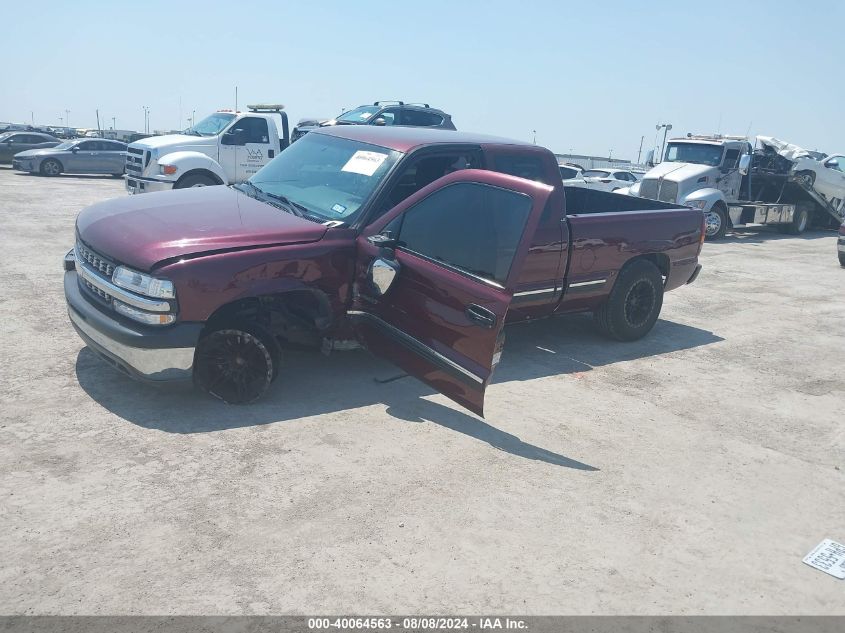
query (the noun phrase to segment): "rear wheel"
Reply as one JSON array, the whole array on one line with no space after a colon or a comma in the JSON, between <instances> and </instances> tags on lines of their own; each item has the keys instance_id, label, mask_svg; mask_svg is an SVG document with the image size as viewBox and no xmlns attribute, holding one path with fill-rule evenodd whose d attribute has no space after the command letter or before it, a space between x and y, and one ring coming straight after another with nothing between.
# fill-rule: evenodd
<instances>
[{"instance_id":1,"label":"rear wheel","mask_svg":"<svg viewBox=\"0 0 845 633\"><path fill-rule=\"evenodd\" d=\"M245 404L255 401L263 395L278 372L280 357L278 346L272 336L250 325L241 325L214 330L200 339L195 355L194 368L194 381L204 391L230 404Z\"/></svg>"},{"instance_id":2,"label":"rear wheel","mask_svg":"<svg viewBox=\"0 0 845 633\"><path fill-rule=\"evenodd\" d=\"M41 163L40 173L45 176L57 176L61 174L63 169L61 163L54 159L48 159Z\"/></svg>"},{"instance_id":3,"label":"rear wheel","mask_svg":"<svg viewBox=\"0 0 845 633\"><path fill-rule=\"evenodd\" d=\"M179 180L173 188L177 189L195 187L213 186L219 184L214 179L207 175L203 174L195 174L193 175L189 175Z\"/></svg>"},{"instance_id":4,"label":"rear wheel","mask_svg":"<svg viewBox=\"0 0 845 633\"><path fill-rule=\"evenodd\" d=\"M795 214L791 223L783 225L786 233L793 235L801 235L806 229L809 222L809 211L804 207L803 209L797 209Z\"/></svg>"},{"instance_id":5,"label":"rear wheel","mask_svg":"<svg viewBox=\"0 0 845 633\"><path fill-rule=\"evenodd\" d=\"M710 210L705 213L705 239L710 240L717 240L723 238L726 233L728 222L727 214L724 205L717 203L712 206Z\"/></svg>"},{"instance_id":6,"label":"rear wheel","mask_svg":"<svg viewBox=\"0 0 845 633\"><path fill-rule=\"evenodd\" d=\"M663 278L657 267L650 261L639 259L627 265L621 272L607 300L593 315L599 329L603 334L621 341L632 341L641 338L651 330L661 311L663 298Z\"/></svg>"}]
</instances>

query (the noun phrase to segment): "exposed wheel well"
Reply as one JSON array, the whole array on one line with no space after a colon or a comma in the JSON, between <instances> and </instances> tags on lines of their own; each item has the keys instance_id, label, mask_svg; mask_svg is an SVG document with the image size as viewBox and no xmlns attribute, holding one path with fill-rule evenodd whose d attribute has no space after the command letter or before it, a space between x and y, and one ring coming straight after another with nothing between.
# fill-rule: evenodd
<instances>
[{"instance_id":1,"label":"exposed wheel well","mask_svg":"<svg viewBox=\"0 0 845 633\"><path fill-rule=\"evenodd\" d=\"M206 176L213 180L217 185L223 184L223 182L216 174L206 169L194 169L187 172L180 177L175 184L173 188L178 187L179 184L187 178L193 176Z\"/></svg>"},{"instance_id":2,"label":"exposed wheel well","mask_svg":"<svg viewBox=\"0 0 845 633\"><path fill-rule=\"evenodd\" d=\"M325 332L332 325L332 315L329 301L325 293L315 290L293 290L288 292L262 295L241 299L218 308L207 320L205 331L212 331L224 325L246 322L256 323L277 338L296 345L319 345Z\"/></svg>"},{"instance_id":3,"label":"exposed wheel well","mask_svg":"<svg viewBox=\"0 0 845 633\"><path fill-rule=\"evenodd\" d=\"M650 261L652 263L657 267L664 279L664 284L669 275L671 266L669 257L662 253L650 253L648 254L640 255L632 258L626 262L623 268L628 266L637 261L642 260Z\"/></svg>"}]
</instances>

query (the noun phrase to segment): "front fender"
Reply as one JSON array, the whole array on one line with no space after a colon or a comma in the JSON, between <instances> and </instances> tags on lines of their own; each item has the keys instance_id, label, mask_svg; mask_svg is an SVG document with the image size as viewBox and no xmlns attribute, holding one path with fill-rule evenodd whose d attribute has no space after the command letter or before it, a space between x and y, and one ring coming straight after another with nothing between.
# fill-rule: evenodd
<instances>
[{"instance_id":1,"label":"front fender","mask_svg":"<svg viewBox=\"0 0 845 633\"><path fill-rule=\"evenodd\" d=\"M705 212L709 211L716 202L721 202L726 205L724 194L720 190L712 188L701 188L685 196L681 203L688 206L694 206L689 203L704 200L706 204L702 209Z\"/></svg>"},{"instance_id":2,"label":"front fender","mask_svg":"<svg viewBox=\"0 0 845 633\"><path fill-rule=\"evenodd\" d=\"M192 151L177 151L160 156L157 161L159 165L171 165L177 167L177 173L164 177L176 181L187 173L193 171L205 171L210 172L216 176L224 185L229 184L228 179L224 171L217 161L200 152Z\"/></svg>"}]
</instances>

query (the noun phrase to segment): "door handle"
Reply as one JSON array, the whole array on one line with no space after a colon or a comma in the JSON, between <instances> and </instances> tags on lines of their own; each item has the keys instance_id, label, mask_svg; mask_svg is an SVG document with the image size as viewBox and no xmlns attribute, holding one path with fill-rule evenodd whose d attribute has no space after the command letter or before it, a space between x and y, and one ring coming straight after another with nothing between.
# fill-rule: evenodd
<instances>
[{"instance_id":1,"label":"door handle","mask_svg":"<svg viewBox=\"0 0 845 633\"><path fill-rule=\"evenodd\" d=\"M475 324L490 330L495 327L497 322L497 318L495 314L487 308L474 304L470 304L465 311L466 316Z\"/></svg>"}]
</instances>

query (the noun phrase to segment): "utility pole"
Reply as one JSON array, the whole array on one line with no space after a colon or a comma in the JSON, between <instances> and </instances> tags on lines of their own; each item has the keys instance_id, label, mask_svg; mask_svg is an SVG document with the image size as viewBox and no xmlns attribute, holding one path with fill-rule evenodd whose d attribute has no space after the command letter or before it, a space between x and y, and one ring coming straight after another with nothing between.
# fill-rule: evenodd
<instances>
[{"instance_id":1,"label":"utility pole","mask_svg":"<svg viewBox=\"0 0 845 633\"><path fill-rule=\"evenodd\" d=\"M195 110L192 110L191 121L191 126L193 127L195 123Z\"/></svg>"},{"instance_id":2,"label":"utility pole","mask_svg":"<svg viewBox=\"0 0 845 633\"><path fill-rule=\"evenodd\" d=\"M533 134L533 144L537 145L536 144L536 130L532 130Z\"/></svg>"},{"instance_id":3,"label":"utility pole","mask_svg":"<svg viewBox=\"0 0 845 633\"><path fill-rule=\"evenodd\" d=\"M611 148L609 151L608 162L612 163L612 153L613 149Z\"/></svg>"},{"instance_id":4,"label":"utility pole","mask_svg":"<svg viewBox=\"0 0 845 633\"><path fill-rule=\"evenodd\" d=\"M65 112L65 126L70 127L69 124L69 113L70 111L66 109Z\"/></svg>"},{"instance_id":5,"label":"utility pole","mask_svg":"<svg viewBox=\"0 0 845 633\"><path fill-rule=\"evenodd\" d=\"M97 126L98 133L102 136L102 130L100 124L99 114L98 109L95 109Z\"/></svg>"},{"instance_id":6,"label":"utility pole","mask_svg":"<svg viewBox=\"0 0 845 633\"><path fill-rule=\"evenodd\" d=\"M238 106L238 88L239 87L235 86L235 109L234 107L235 112L237 112Z\"/></svg>"},{"instance_id":7,"label":"utility pole","mask_svg":"<svg viewBox=\"0 0 845 633\"><path fill-rule=\"evenodd\" d=\"M644 135L642 135L637 158L637 162L638 166L640 164L641 154L643 144L644 140Z\"/></svg>"},{"instance_id":8,"label":"utility pole","mask_svg":"<svg viewBox=\"0 0 845 633\"><path fill-rule=\"evenodd\" d=\"M144 133L148 134L149 132L149 116L150 108L147 106L141 106L144 111Z\"/></svg>"},{"instance_id":9,"label":"utility pole","mask_svg":"<svg viewBox=\"0 0 845 633\"><path fill-rule=\"evenodd\" d=\"M35 112L31 111L31 123L34 128L34 113Z\"/></svg>"},{"instance_id":10,"label":"utility pole","mask_svg":"<svg viewBox=\"0 0 845 633\"><path fill-rule=\"evenodd\" d=\"M116 129L116 117L112 116L113 124L112 128L113 130Z\"/></svg>"}]
</instances>

